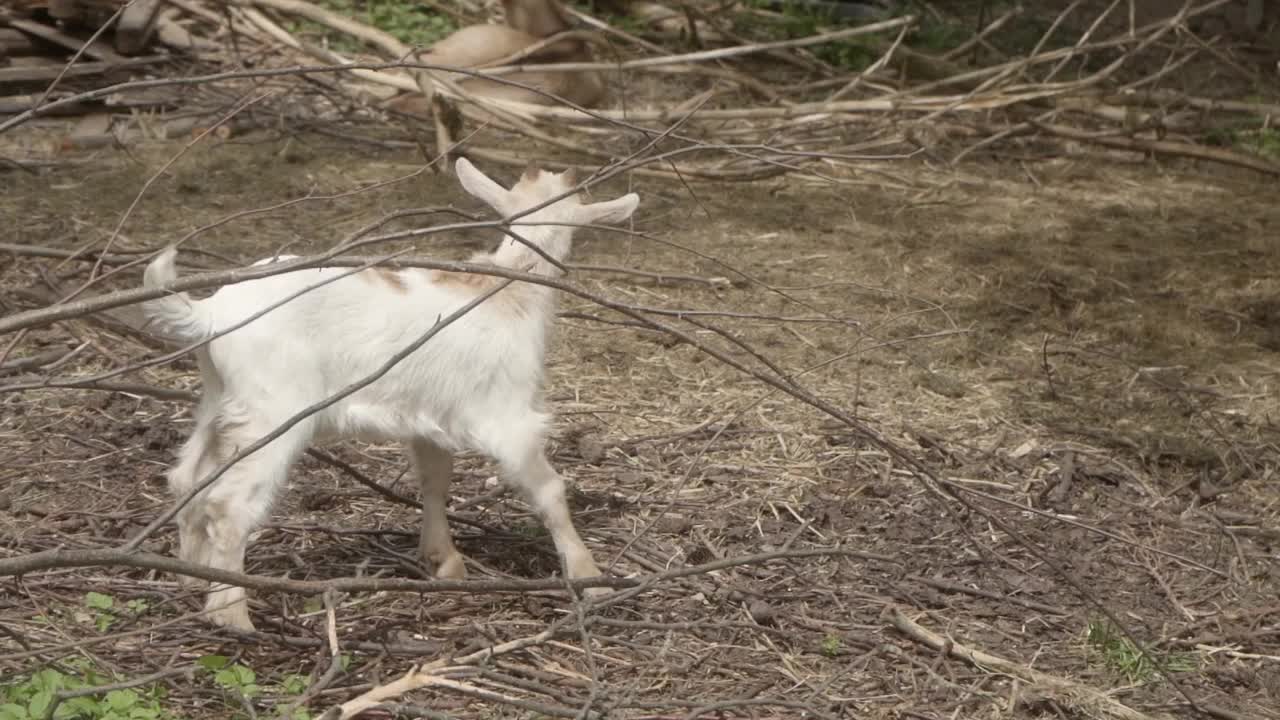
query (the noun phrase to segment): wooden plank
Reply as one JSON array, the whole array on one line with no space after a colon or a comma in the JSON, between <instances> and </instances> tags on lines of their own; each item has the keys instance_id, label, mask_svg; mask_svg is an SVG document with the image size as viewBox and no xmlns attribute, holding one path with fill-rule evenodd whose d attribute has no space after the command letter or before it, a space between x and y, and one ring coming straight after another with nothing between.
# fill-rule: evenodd
<instances>
[{"instance_id":1,"label":"wooden plank","mask_svg":"<svg viewBox=\"0 0 1280 720\"><path fill-rule=\"evenodd\" d=\"M202 52L202 51L215 52L221 49L221 44L200 37L196 37L172 19L161 14L154 23L157 40L166 46L180 50Z\"/></svg>"},{"instance_id":2,"label":"wooden plank","mask_svg":"<svg viewBox=\"0 0 1280 720\"><path fill-rule=\"evenodd\" d=\"M36 40L30 36L17 30L9 28L0 28L0 57L9 56L24 56L38 54L42 51L42 45Z\"/></svg>"},{"instance_id":3,"label":"wooden plank","mask_svg":"<svg viewBox=\"0 0 1280 720\"><path fill-rule=\"evenodd\" d=\"M78 0L48 0L47 7L47 11L49 15L57 19L65 21L73 21L79 19L82 14L82 9L79 4Z\"/></svg>"},{"instance_id":4,"label":"wooden plank","mask_svg":"<svg viewBox=\"0 0 1280 720\"><path fill-rule=\"evenodd\" d=\"M40 94L27 94L4 97L0 97L0 114L16 114L32 109L40 99ZM88 107L85 103L73 103L73 104L61 106L48 112L48 116L65 116L80 115L87 111ZM64 95L56 95L48 100L60 99Z\"/></svg>"},{"instance_id":5,"label":"wooden plank","mask_svg":"<svg viewBox=\"0 0 1280 720\"><path fill-rule=\"evenodd\" d=\"M120 16L114 29L115 36L114 43L116 50L123 54L130 55L138 53L146 46L155 30L155 20L161 5L160 0L135 0L134 4L127 6Z\"/></svg>"},{"instance_id":6,"label":"wooden plank","mask_svg":"<svg viewBox=\"0 0 1280 720\"><path fill-rule=\"evenodd\" d=\"M58 45L75 52L84 47L84 55L100 61L115 62L124 61L125 57L117 53L99 39L86 47L84 42L52 27L28 20L14 19L9 21L10 26L25 33Z\"/></svg>"},{"instance_id":7,"label":"wooden plank","mask_svg":"<svg viewBox=\"0 0 1280 720\"><path fill-rule=\"evenodd\" d=\"M101 62L78 63L63 71L65 65L61 63L37 66L0 68L0 83L9 82L28 82L53 80L62 73L62 77L80 77L101 74L106 72L151 64L169 59L168 56L146 56L115 63Z\"/></svg>"}]
</instances>

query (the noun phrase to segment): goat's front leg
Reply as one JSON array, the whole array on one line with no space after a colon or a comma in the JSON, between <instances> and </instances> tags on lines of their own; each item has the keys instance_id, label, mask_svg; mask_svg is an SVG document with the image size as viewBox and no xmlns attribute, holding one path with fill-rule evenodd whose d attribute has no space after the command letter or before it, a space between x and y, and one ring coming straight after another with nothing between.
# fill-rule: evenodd
<instances>
[{"instance_id":1,"label":"goat's front leg","mask_svg":"<svg viewBox=\"0 0 1280 720\"><path fill-rule=\"evenodd\" d=\"M574 579L600 576L599 571L590 552L583 542L575 527L566 501L564 480L551 465L543 449L539 448L527 454L519 463L504 463L504 469L512 481L523 490L550 533L556 548L564 560L569 578ZM609 593L609 589L597 587L584 590L586 595L598 597Z\"/></svg>"},{"instance_id":2,"label":"goat's front leg","mask_svg":"<svg viewBox=\"0 0 1280 720\"><path fill-rule=\"evenodd\" d=\"M425 439L415 439L407 444L407 450L421 484L422 522L420 541L420 551L425 560L434 566L437 578L461 579L466 576L464 559L453 544L445 511L452 472L452 456L450 452Z\"/></svg>"}]
</instances>

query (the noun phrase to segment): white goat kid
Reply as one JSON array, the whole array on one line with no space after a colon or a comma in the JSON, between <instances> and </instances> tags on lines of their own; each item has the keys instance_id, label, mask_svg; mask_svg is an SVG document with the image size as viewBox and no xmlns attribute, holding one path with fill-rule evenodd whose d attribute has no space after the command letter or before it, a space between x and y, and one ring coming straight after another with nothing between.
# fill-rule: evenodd
<instances>
[{"instance_id":1,"label":"white goat kid","mask_svg":"<svg viewBox=\"0 0 1280 720\"><path fill-rule=\"evenodd\" d=\"M285 483L290 466L311 443L342 438L403 442L421 483L423 510L420 551L441 578L465 577L464 559L451 540L445 512L454 451L479 450L496 461L504 478L523 491L546 525L572 579L600 575L572 522L562 479L548 462L544 448L550 416L539 407L545 352L556 302L553 288L517 281L457 320L375 382L301 422L231 468L176 515L182 560L242 573L248 537L267 517L274 494ZM304 294L196 351L204 392L195 414L196 426L169 475L170 489L181 498L239 449L259 440L300 410L369 375L436 322L502 281L494 276L422 270L378 269L357 272ZM180 343L196 343L303 288L350 271L340 268L300 270L225 287L206 300L196 302L181 292L143 304L157 333ZM640 199L632 193L610 201L584 204L574 194L512 222L513 231L559 262L569 255L575 224L624 222L633 213ZM509 191L460 158L455 167L463 188L507 217L565 193L576 184L572 171L556 175L531 166ZM244 589L215 584L205 600L209 618L217 624L252 630ZM496 251L472 259L502 267L547 275L558 274L557 267L516 239L506 237ZM147 267L144 285L155 289L176 279L172 248Z\"/></svg>"}]
</instances>

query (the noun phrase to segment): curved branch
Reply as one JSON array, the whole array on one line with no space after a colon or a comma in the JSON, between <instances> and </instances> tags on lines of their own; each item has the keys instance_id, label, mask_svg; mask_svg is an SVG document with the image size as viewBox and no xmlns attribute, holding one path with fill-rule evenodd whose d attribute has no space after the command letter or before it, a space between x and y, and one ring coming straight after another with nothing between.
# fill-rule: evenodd
<instances>
[{"instance_id":1,"label":"curved branch","mask_svg":"<svg viewBox=\"0 0 1280 720\"><path fill-rule=\"evenodd\" d=\"M628 578L599 577L574 579L553 578L534 580L422 580L403 578L340 578L328 580L300 580L240 573L212 568L149 552L114 549L49 550L0 560L0 576L20 576L49 569L115 566L161 571L261 591L307 594L318 594L328 590L344 592L406 592L425 593L462 592L527 592L565 589L570 586L578 590L593 587L629 588L736 567L785 560L815 557L849 557L876 562L897 563L896 559L889 556L837 548L770 552L724 559L650 575L640 575Z\"/></svg>"}]
</instances>

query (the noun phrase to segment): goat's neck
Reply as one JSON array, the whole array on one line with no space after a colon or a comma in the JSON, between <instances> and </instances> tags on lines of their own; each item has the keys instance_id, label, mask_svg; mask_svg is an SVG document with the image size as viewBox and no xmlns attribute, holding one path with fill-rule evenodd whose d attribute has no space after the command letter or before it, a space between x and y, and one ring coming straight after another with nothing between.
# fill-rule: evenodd
<instances>
[{"instance_id":1,"label":"goat's neck","mask_svg":"<svg viewBox=\"0 0 1280 720\"><path fill-rule=\"evenodd\" d=\"M562 272L544 256L529 246L532 245L557 262L563 263L571 252L573 228L564 226L550 225L524 225L514 224L510 230L527 241L528 245L515 238L506 236L497 250L492 253L491 260L496 266L542 275L556 277Z\"/></svg>"}]
</instances>

